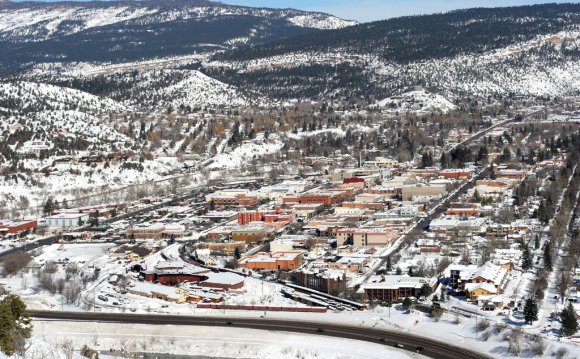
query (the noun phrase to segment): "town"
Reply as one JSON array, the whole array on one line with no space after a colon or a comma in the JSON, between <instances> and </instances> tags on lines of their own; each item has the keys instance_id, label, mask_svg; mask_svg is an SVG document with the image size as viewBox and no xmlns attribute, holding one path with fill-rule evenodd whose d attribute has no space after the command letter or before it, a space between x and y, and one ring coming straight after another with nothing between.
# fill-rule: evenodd
<instances>
[{"instance_id":1,"label":"town","mask_svg":"<svg viewBox=\"0 0 580 359\"><path fill-rule=\"evenodd\" d=\"M409 161L379 156L340 168L321 156L307 159L318 171L264 178L246 175L225 180L213 179L205 185L174 184L174 190L163 196L144 196L132 202L111 202L82 207L68 206L66 197L60 201L50 198L43 204L44 217L26 220L0 220L6 288L22 296L30 308L41 310L78 308L91 311L185 313L231 311L315 313L350 313L385 308L421 312L437 323L444 314L460 324L462 318L479 317L481 336L490 336L489 323L495 323L501 332L507 323L531 326L530 335L536 336L535 352L545 351L548 338L562 335L567 328L558 320L561 312L580 313L578 250L578 152L579 134L576 124L543 121L544 111L537 107L525 110L511 118L490 118L488 127L469 132L458 129L449 132L442 148L427 150ZM507 349L517 356L523 349L515 328ZM477 153L476 159L465 152ZM433 160L434 151L441 160Z\"/></svg>"},{"instance_id":2,"label":"town","mask_svg":"<svg viewBox=\"0 0 580 359\"><path fill-rule=\"evenodd\" d=\"M580 3L541 4L534 0L482 1L347 1L77 0L0 0L0 299L0 359L158 358L169 359L427 359L580 358Z\"/></svg>"}]
</instances>

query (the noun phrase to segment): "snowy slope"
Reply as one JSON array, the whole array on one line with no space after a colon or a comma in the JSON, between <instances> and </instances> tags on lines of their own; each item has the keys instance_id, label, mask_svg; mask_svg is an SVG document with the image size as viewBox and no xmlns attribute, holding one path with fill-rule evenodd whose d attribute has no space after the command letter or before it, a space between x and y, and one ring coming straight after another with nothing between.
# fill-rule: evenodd
<instances>
[{"instance_id":1,"label":"snowy slope","mask_svg":"<svg viewBox=\"0 0 580 359\"><path fill-rule=\"evenodd\" d=\"M218 50L224 50L261 44L293 36L304 35L323 30L343 28L357 23L353 21L344 20L328 14L290 9L257 8L231 5L203 0L171 0L167 1L147 0L134 1L124 0L106 1L9 2L0 5L0 44L4 56L0 57L0 74L17 72L38 64L59 62L66 63L80 62L119 63L158 59L166 57L213 53Z\"/></svg>"},{"instance_id":2,"label":"snowy slope","mask_svg":"<svg viewBox=\"0 0 580 359\"><path fill-rule=\"evenodd\" d=\"M266 155L277 153L283 148L284 144L276 135L272 135L269 139L261 143L251 142L247 142L231 150L229 148L227 152L221 153L212 158L207 168L212 169L237 169L245 165L247 165L254 159L259 159Z\"/></svg>"},{"instance_id":3,"label":"snowy slope","mask_svg":"<svg viewBox=\"0 0 580 359\"><path fill-rule=\"evenodd\" d=\"M377 105L381 107L386 107L401 110L426 111L437 111L448 112L457 108L456 106L444 97L438 94L434 94L423 90L417 90L404 93L400 95L387 98L378 102Z\"/></svg>"},{"instance_id":4,"label":"snowy slope","mask_svg":"<svg viewBox=\"0 0 580 359\"><path fill-rule=\"evenodd\" d=\"M408 91L419 84L429 91L450 97L461 96L486 96L490 94L508 94L548 96L574 95L580 92L580 59L577 55L580 49L580 31L569 30L540 36L532 40L476 54L465 54L443 58L433 58L405 63L386 60L372 53L353 53L346 49L332 49L328 52L298 51L247 60L216 60L208 62L206 66L231 68L238 72L235 81L276 97L302 98L301 93L318 90L322 98L325 94L351 96L366 96L372 94L379 98L390 97ZM308 69L324 67L329 73L326 80L317 82ZM340 82L345 75L355 79L350 81L348 87ZM228 81L229 75L217 76L222 81ZM300 85L308 81L308 88ZM386 99L382 105L387 105Z\"/></svg>"},{"instance_id":5,"label":"snowy slope","mask_svg":"<svg viewBox=\"0 0 580 359\"><path fill-rule=\"evenodd\" d=\"M7 37L25 36L28 41L40 41L58 33L66 35L96 27L109 25L141 17L148 14L154 14L156 10L144 8L130 8L126 6L118 6L114 5L108 8L92 9L83 6L73 7L64 5L60 6L56 6L47 8L35 6L26 7L16 10L6 9L0 11L0 36ZM67 25L67 22L74 23L74 25Z\"/></svg>"},{"instance_id":6,"label":"snowy slope","mask_svg":"<svg viewBox=\"0 0 580 359\"><path fill-rule=\"evenodd\" d=\"M259 106L268 106L271 102L263 96L247 91L242 91L233 86L221 82L194 70L156 70L140 72L135 80L135 86L128 91L121 93L115 93L114 97L119 99L128 106L155 109L172 107L176 109L182 106L199 107L244 107L252 105Z\"/></svg>"},{"instance_id":7,"label":"snowy slope","mask_svg":"<svg viewBox=\"0 0 580 359\"><path fill-rule=\"evenodd\" d=\"M101 98L81 91L47 84L32 82L19 81L17 82L0 82L0 103L0 107L8 108L9 103L12 110L22 112L26 112L42 110L62 110L85 111L92 113L105 113L111 111L121 111L126 110L124 106L108 98Z\"/></svg>"},{"instance_id":8,"label":"snowy slope","mask_svg":"<svg viewBox=\"0 0 580 359\"><path fill-rule=\"evenodd\" d=\"M69 35L100 27L128 22L143 24L154 24L178 21L198 21L218 17L236 17L251 16L269 19L279 19L285 21L290 25L306 28L319 29L335 29L355 25L356 21L344 20L328 14L287 9L283 10L234 6L218 3L194 1L176 1L171 5L150 1L130 2L112 1L108 3L90 3L76 2L49 4L30 3L0 7L0 38L8 38L23 41L41 41L57 36Z\"/></svg>"}]
</instances>

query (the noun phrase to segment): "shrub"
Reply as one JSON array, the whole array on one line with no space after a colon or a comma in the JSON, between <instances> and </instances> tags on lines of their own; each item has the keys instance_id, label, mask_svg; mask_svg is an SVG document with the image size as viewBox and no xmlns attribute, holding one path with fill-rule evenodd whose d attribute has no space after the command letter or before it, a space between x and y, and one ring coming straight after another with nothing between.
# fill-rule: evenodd
<instances>
[{"instance_id":1,"label":"shrub","mask_svg":"<svg viewBox=\"0 0 580 359\"><path fill-rule=\"evenodd\" d=\"M542 356L547 348L547 344L543 338L537 336L533 336L530 340L531 344L530 345L530 349L532 353L536 356Z\"/></svg>"},{"instance_id":2,"label":"shrub","mask_svg":"<svg viewBox=\"0 0 580 359\"><path fill-rule=\"evenodd\" d=\"M497 335L504 331L507 327L508 326L504 323L496 323L494 327L494 333Z\"/></svg>"},{"instance_id":3,"label":"shrub","mask_svg":"<svg viewBox=\"0 0 580 359\"><path fill-rule=\"evenodd\" d=\"M565 348L560 348L556 351L555 355L557 359L562 359L568 354L568 350Z\"/></svg>"},{"instance_id":4,"label":"shrub","mask_svg":"<svg viewBox=\"0 0 580 359\"><path fill-rule=\"evenodd\" d=\"M98 354L98 352L94 350L85 344L81 349L82 350L80 352L81 356L91 359L95 359L99 357Z\"/></svg>"},{"instance_id":5,"label":"shrub","mask_svg":"<svg viewBox=\"0 0 580 359\"><path fill-rule=\"evenodd\" d=\"M11 275L16 273L20 271L26 267L30 261L31 257L29 253L23 252L17 252L7 256L2 260L2 264L4 271L4 275Z\"/></svg>"},{"instance_id":6,"label":"shrub","mask_svg":"<svg viewBox=\"0 0 580 359\"><path fill-rule=\"evenodd\" d=\"M482 319L478 321L476 329L479 331L483 331L489 328L490 324L488 320L486 319Z\"/></svg>"}]
</instances>

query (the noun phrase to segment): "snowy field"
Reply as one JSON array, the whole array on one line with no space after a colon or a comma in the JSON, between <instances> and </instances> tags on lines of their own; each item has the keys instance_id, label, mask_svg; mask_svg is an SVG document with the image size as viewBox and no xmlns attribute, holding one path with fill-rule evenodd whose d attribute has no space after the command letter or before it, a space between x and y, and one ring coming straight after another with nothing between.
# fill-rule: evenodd
<instances>
[{"instance_id":1,"label":"snowy field","mask_svg":"<svg viewBox=\"0 0 580 359\"><path fill-rule=\"evenodd\" d=\"M143 352L181 354L225 358L271 358L281 359L292 358L347 359L382 358L397 359L426 358L417 354L404 352L382 345L358 341L300 334L232 328L134 325L107 323L97 323L91 324L76 322L35 321L35 337L39 342L49 344L31 348L30 358L45 358L49 353L43 352L48 348L58 348L71 339L75 350L85 345L108 354L112 350L118 351L123 349L128 352Z\"/></svg>"}]
</instances>

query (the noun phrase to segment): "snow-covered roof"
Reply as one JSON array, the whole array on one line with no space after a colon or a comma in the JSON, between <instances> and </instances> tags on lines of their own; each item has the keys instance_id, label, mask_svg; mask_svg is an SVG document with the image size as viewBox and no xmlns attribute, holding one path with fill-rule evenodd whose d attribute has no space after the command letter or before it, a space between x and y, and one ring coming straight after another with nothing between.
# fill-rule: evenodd
<instances>
[{"instance_id":1,"label":"snow-covered roof","mask_svg":"<svg viewBox=\"0 0 580 359\"><path fill-rule=\"evenodd\" d=\"M410 288L420 289L423 285L427 284L430 285L434 284L435 278L415 277L411 277L407 275L390 275L386 276L372 276L369 282L363 285L363 289L387 289Z\"/></svg>"},{"instance_id":2,"label":"snow-covered roof","mask_svg":"<svg viewBox=\"0 0 580 359\"><path fill-rule=\"evenodd\" d=\"M177 289L174 287L166 286L147 282L133 281L134 286L131 287L131 291L137 292L145 294L157 293L166 296L171 299L177 300L183 296L183 294L177 292Z\"/></svg>"},{"instance_id":3,"label":"snow-covered roof","mask_svg":"<svg viewBox=\"0 0 580 359\"><path fill-rule=\"evenodd\" d=\"M240 282L244 283L244 277L240 275L234 273L228 272L222 272L214 273L216 272L211 272L207 274L208 279L204 282L219 284L232 285L239 284Z\"/></svg>"},{"instance_id":4,"label":"snow-covered roof","mask_svg":"<svg viewBox=\"0 0 580 359\"><path fill-rule=\"evenodd\" d=\"M466 283L465 285L465 289L468 293L477 289L482 289L490 293L494 294L498 293L496 288L493 284L489 283Z\"/></svg>"},{"instance_id":5,"label":"snow-covered roof","mask_svg":"<svg viewBox=\"0 0 580 359\"><path fill-rule=\"evenodd\" d=\"M507 273L506 269L494 264L490 262L487 262L481 267L476 270L471 277L472 279L480 277L492 283L496 286L500 286L503 281Z\"/></svg>"}]
</instances>

